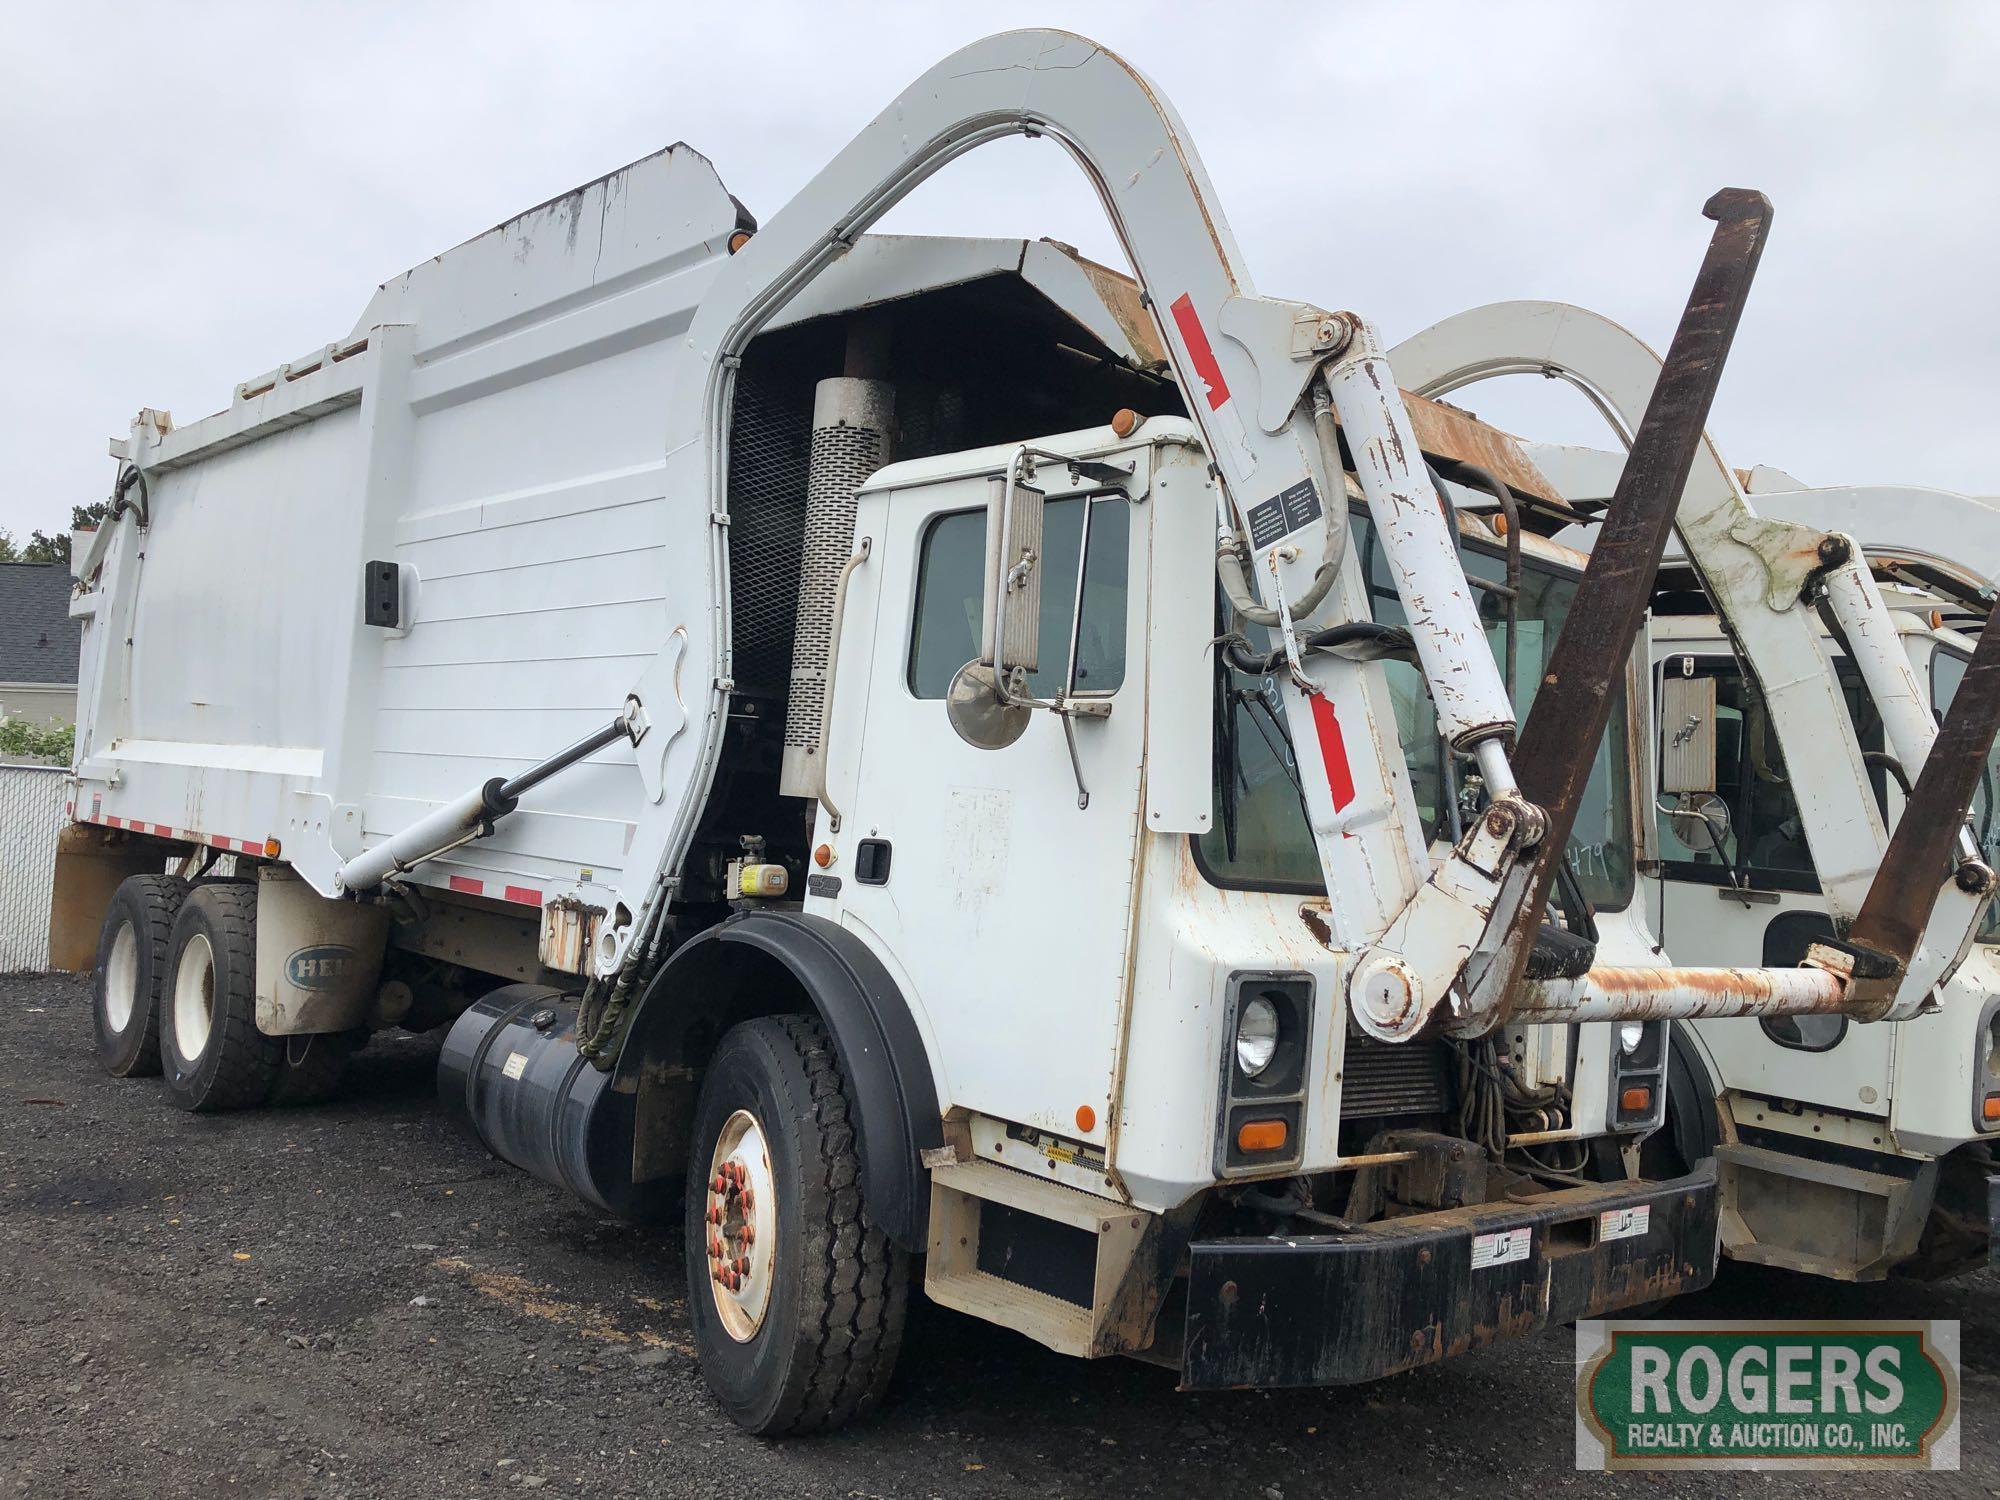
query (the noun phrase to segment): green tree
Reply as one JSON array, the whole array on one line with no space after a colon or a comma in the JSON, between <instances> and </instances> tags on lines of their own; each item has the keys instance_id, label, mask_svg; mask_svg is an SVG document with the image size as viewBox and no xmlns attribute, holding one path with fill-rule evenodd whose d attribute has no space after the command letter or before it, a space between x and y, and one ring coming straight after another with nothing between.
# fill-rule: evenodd
<instances>
[{"instance_id":1,"label":"green tree","mask_svg":"<svg viewBox=\"0 0 2000 1500\"><path fill-rule=\"evenodd\" d=\"M52 534L35 529L26 545L16 542L10 532L0 528L0 562L20 562L68 565L71 559L71 532L95 527L102 523L110 508L109 500L88 505L72 506L69 530Z\"/></svg>"}]
</instances>

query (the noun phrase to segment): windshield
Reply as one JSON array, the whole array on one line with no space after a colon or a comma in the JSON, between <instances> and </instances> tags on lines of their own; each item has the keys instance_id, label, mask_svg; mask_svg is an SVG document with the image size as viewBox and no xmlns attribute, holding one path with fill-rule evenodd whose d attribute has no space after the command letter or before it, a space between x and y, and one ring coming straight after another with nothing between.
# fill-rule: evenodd
<instances>
[{"instance_id":1,"label":"windshield","mask_svg":"<svg viewBox=\"0 0 2000 1500\"><path fill-rule=\"evenodd\" d=\"M1986 861L2000 868L2000 828L1996 828L1996 790L2000 790L2000 739L1989 749L1970 811L1971 823ZM1930 676L1933 711L1941 724L1954 699L1969 663L1969 655L1954 647L1940 645L1933 651ZM2000 901L1988 905L1977 936L1978 941L1989 944L2000 943Z\"/></svg>"},{"instance_id":2,"label":"windshield","mask_svg":"<svg viewBox=\"0 0 2000 1500\"><path fill-rule=\"evenodd\" d=\"M1318 860L1301 802L1296 769L1284 723L1278 676L1253 677L1222 664L1217 670L1216 803L1210 830L1196 840L1198 860L1211 879L1226 886L1318 892L1323 889ZM1568 845L1582 888L1597 909L1614 910L1630 902L1633 876L1627 709L1621 696L1594 762ZM1422 674L1410 663L1384 663L1407 768L1428 842L1449 837L1447 760ZM1546 658L1576 589L1576 577L1542 562L1524 557L1515 645L1515 683L1539 683ZM1407 621L1369 518L1359 511L1351 516L1351 543L1363 563L1374 620L1400 626ZM1506 602L1499 594L1482 590L1480 605L1489 644L1504 667ZM1499 584L1506 574L1502 555L1467 544L1462 554L1468 577ZM1473 768L1470 759L1458 757L1454 774L1462 793ZM1266 633L1253 627L1249 633L1258 649L1269 649ZM1224 776L1233 778L1233 809L1225 793Z\"/></svg>"}]
</instances>

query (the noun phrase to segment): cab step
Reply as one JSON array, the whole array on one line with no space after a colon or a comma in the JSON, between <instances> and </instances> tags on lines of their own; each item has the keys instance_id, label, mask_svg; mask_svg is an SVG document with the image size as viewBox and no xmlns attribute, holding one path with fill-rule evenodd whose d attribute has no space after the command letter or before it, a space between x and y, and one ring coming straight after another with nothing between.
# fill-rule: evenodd
<instances>
[{"instance_id":1,"label":"cab step","mask_svg":"<svg viewBox=\"0 0 2000 1500\"><path fill-rule=\"evenodd\" d=\"M1063 1354L1085 1357L1137 1352L1151 1343L1152 1323L1170 1270L1159 1270L1160 1218L996 1163L976 1159L932 1168L931 1223L925 1289L934 1302L1014 1329Z\"/></svg>"}]
</instances>

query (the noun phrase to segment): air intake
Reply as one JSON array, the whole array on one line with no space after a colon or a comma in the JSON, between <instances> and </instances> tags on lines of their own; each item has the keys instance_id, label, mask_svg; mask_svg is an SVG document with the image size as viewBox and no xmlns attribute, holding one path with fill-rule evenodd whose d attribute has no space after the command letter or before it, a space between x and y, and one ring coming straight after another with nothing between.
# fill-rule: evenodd
<instances>
[{"instance_id":1,"label":"air intake","mask_svg":"<svg viewBox=\"0 0 2000 1500\"><path fill-rule=\"evenodd\" d=\"M783 795L813 797L818 785L818 762L834 598L839 574L853 548L857 490L887 459L894 412L894 388L887 382L842 376L821 380L816 389L807 484L805 524L780 788Z\"/></svg>"}]
</instances>

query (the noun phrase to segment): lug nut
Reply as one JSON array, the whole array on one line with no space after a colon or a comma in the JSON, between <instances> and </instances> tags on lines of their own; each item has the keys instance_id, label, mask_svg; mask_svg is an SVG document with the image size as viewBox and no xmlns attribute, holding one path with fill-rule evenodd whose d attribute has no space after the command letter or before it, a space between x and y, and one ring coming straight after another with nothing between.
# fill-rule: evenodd
<instances>
[{"instance_id":1,"label":"lug nut","mask_svg":"<svg viewBox=\"0 0 2000 1500\"><path fill-rule=\"evenodd\" d=\"M747 1256L739 1256L735 1262L735 1269L740 1273L748 1274L750 1263Z\"/></svg>"},{"instance_id":2,"label":"lug nut","mask_svg":"<svg viewBox=\"0 0 2000 1500\"><path fill-rule=\"evenodd\" d=\"M743 1226L740 1238L743 1244L747 1246L754 1242L754 1226L747 1223ZM746 1195L745 1209L749 1207Z\"/></svg>"},{"instance_id":3,"label":"lug nut","mask_svg":"<svg viewBox=\"0 0 2000 1500\"><path fill-rule=\"evenodd\" d=\"M747 1187L742 1190L741 1197L741 1208L746 1214L753 1209L753 1191Z\"/></svg>"}]
</instances>

